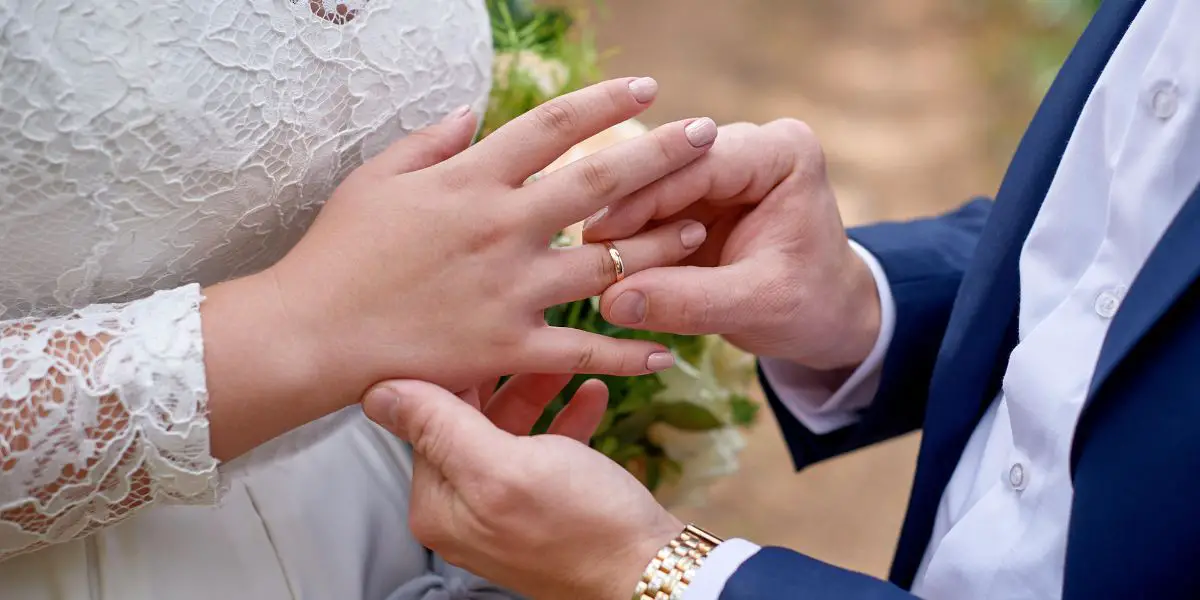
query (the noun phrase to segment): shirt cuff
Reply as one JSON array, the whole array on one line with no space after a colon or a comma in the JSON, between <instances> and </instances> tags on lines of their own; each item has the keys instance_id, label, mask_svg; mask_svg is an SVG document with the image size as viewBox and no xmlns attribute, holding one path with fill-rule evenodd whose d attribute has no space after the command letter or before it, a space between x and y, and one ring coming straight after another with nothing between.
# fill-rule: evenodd
<instances>
[{"instance_id":1,"label":"shirt cuff","mask_svg":"<svg viewBox=\"0 0 1200 600\"><path fill-rule=\"evenodd\" d=\"M682 600L718 600L726 583L743 563L762 549L757 545L745 540L735 538L722 542L705 557L703 565L696 573Z\"/></svg>"},{"instance_id":2,"label":"shirt cuff","mask_svg":"<svg viewBox=\"0 0 1200 600\"><path fill-rule=\"evenodd\" d=\"M858 411L870 405L879 388L883 364L895 327L895 304L885 272L879 262L868 250L851 240L850 244L870 269L875 281L881 305L881 320L879 336L867 358L846 377L844 371L819 371L785 360L765 357L759 360L763 373L776 395L793 416L814 434L822 435L855 423L858 418Z\"/></svg>"}]
</instances>

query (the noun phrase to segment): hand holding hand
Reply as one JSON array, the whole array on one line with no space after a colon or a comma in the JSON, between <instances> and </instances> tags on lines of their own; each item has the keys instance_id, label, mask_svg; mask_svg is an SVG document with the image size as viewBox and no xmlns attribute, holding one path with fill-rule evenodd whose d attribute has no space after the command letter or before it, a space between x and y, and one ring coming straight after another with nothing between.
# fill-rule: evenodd
<instances>
[{"instance_id":1,"label":"hand holding hand","mask_svg":"<svg viewBox=\"0 0 1200 600\"><path fill-rule=\"evenodd\" d=\"M703 156L716 136L716 126L708 119L671 123L528 184L526 180L579 141L646 110L658 87L649 78L608 81L556 99L513 121L468 150L476 122L466 111L400 141L350 175L334 193L307 234L278 264L261 274L206 289L204 312L206 351L215 423L269 423L273 430L218 437L213 446L220 456L235 456L253 444L355 402L375 382L396 377L419 378L457 389L503 374L525 372L575 372L634 375L670 368L674 359L662 345L642 341L618 340L571 329L547 327L542 312L551 306L597 295L616 279L609 251L597 244L565 249L549 248L554 233ZM704 240L703 226L681 221L618 241L626 273L681 260ZM258 416L271 405L246 401L261 396L289 398L289 412Z\"/></svg>"},{"instance_id":2,"label":"hand holding hand","mask_svg":"<svg viewBox=\"0 0 1200 600\"><path fill-rule=\"evenodd\" d=\"M732 343L757 355L789 359L821 370L855 366L869 354L879 331L880 307L874 280L867 266L849 246L818 141L806 124L792 120L780 120L761 126L738 124L721 127L720 139L709 153L678 171L617 202L585 229L585 241L616 239L656 226L667 219L688 219L703 222L709 231L706 243L685 261L685 266L648 269L609 288L602 296L602 313L610 322L633 328L687 334L722 334Z\"/></svg>"},{"instance_id":3,"label":"hand holding hand","mask_svg":"<svg viewBox=\"0 0 1200 600\"><path fill-rule=\"evenodd\" d=\"M607 392L601 381L587 381L553 423L549 435L526 437L545 407L571 378L558 375L523 375L512 378L490 399L470 395L462 399L430 383L395 380L375 387L363 403L367 416L413 444L415 465L410 514L411 527L418 540L450 562L533 599L624 600L630 597L641 573L655 553L682 530L684 525L668 513L630 473L586 445L607 406ZM481 404L483 413L469 404Z\"/></svg>"}]
</instances>

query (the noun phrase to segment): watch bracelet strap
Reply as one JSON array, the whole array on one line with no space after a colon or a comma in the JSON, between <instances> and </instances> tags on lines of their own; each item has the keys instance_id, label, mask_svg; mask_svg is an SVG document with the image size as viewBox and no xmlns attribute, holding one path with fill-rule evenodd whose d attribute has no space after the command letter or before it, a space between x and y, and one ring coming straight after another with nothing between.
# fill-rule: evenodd
<instances>
[{"instance_id":1,"label":"watch bracelet strap","mask_svg":"<svg viewBox=\"0 0 1200 600\"><path fill-rule=\"evenodd\" d=\"M648 565L635 589L632 600L681 600L707 556L723 540L690 523L676 538L660 549Z\"/></svg>"}]
</instances>

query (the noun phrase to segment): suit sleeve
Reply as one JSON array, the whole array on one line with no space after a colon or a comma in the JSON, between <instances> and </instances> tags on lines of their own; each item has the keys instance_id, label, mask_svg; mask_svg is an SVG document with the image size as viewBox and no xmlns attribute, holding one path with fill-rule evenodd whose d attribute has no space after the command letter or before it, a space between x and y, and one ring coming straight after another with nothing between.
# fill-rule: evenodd
<instances>
[{"instance_id":1,"label":"suit sleeve","mask_svg":"<svg viewBox=\"0 0 1200 600\"><path fill-rule=\"evenodd\" d=\"M815 433L794 417L760 369L760 379L770 405L775 413L797 469L916 430L923 421L930 380L958 288L973 256L978 238L991 211L991 199L978 198L953 211L936 217L905 222L883 223L849 230L850 238L874 256L886 275L895 310L895 324L880 375L878 391L853 422L834 431Z\"/></svg>"},{"instance_id":2,"label":"suit sleeve","mask_svg":"<svg viewBox=\"0 0 1200 600\"><path fill-rule=\"evenodd\" d=\"M916 600L916 596L888 582L836 567L783 548L766 547L741 564L724 586L718 600L757 600L767 598L807 600Z\"/></svg>"}]
</instances>

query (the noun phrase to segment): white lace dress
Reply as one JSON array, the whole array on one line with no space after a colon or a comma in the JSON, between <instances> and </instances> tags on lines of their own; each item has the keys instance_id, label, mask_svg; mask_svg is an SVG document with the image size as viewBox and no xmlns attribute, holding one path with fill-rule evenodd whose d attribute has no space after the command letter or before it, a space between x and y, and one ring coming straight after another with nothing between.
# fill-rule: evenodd
<instances>
[{"instance_id":1,"label":"white lace dress","mask_svg":"<svg viewBox=\"0 0 1200 600\"><path fill-rule=\"evenodd\" d=\"M338 182L362 161L407 132L429 124L463 103L482 110L490 82L491 38L483 0L362 0L347 7L334 0L0 0L0 421L0 597L18 599L375 599L422 596L414 588L432 589L429 558L408 532L406 518L410 463L404 447L353 411L314 426L325 431L310 444L285 436L239 465L218 465L209 452L199 287L258 270L278 259L297 240ZM463 595L443 590L432 598Z\"/></svg>"}]
</instances>

